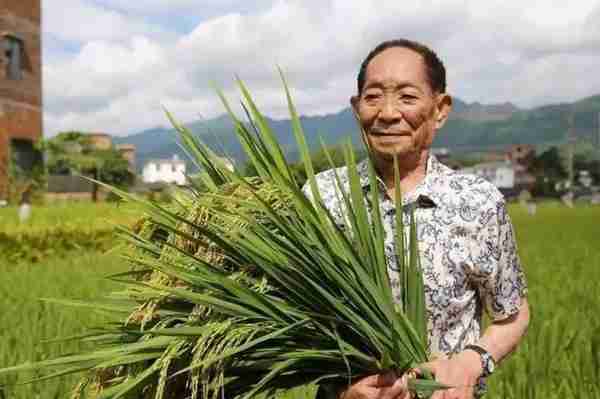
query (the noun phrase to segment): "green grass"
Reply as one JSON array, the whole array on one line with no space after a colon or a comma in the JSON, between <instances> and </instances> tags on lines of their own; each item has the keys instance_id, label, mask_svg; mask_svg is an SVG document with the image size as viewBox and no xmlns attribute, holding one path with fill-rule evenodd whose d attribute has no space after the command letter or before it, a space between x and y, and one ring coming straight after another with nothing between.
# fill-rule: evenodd
<instances>
[{"instance_id":1,"label":"green grass","mask_svg":"<svg viewBox=\"0 0 600 399\"><path fill-rule=\"evenodd\" d=\"M532 316L528 335L516 354L502 365L491 381L491 398L600 398L600 268L600 246L597 241L600 236L600 207L583 206L571 209L555 204L546 204L540 208L536 216L528 216L524 209L516 206L511 209L522 262L526 271L529 285L529 298Z\"/></svg>"},{"instance_id":2,"label":"green grass","mask_svg":"<svg viewBox=\"0 0 600 399\"><path fill-rule=\"evenodd\" d=\"M0 282L0 367L18 364L28 361L38 361L77 350L82 347L73 343L43 344L44 340L70 336L82 333L86 328L94 326L106 319L101 315L85 310L67 308L39 301L41 297L62 298L87 298L96 297L117 288L116 284L102 278L103 276L125 270L126 267L116 256L98 253L72 255L67 259L58 258L34 264L7 264L0 261L0 271L2 275ZM0 398L21 399L35 399L68 398L68 393L78 378L72 377L30 385L8 388ZM17 377L0 379L0 384L21 382L33 376L22 374Z\"/></svg>"},{"instance_id":3,"label":"green grass","mask_svg":"<svg viewBox=\"0 0 600 399\"><path fill-rule=\"evenodd\" d=\"M551 203L540 206L535 217L528 216L518 205L511 207L522 262L525 268L529 284L529 297L532 313L532 320L528 336L517 352L503 364L491 380L489 398L600 398L600 283L600 207L585 206L569 209ZM72 253L68 257L48 260L35 264L12 264L0 261L0 338L0 368L29 360L33 361L76 350L73 344L50 345L42 344L42 340L73 335L101 321L103 317L89 312L40 303L37 298L48 297L89 298L99 296L116 286L100 278L125 268L114 255ZM3 396L12 399L65 398L76 377L10 389ZM113 211L116 218L122 218L121 210L111 205L103 205L99 208L87 209L83 204L76 207L62 208L70 215L107 215ZM57 209L53 209L43 216L44 220L60 220L66 216ZM309 389L285 396L289 399L309 398L312 391ZM3 217L7 211L3 208L0 212L0 226L5 222ZM18 376L22 382L28 376Z\"/></svg>"},{"instance_id":4,"label":"green grass","mask_svg":"<svg viewBox=\"0 0 600 399\"><path fill-rule=\"evenodd\" d=\"M81 252L100 251L106 251L113 247L115 224L130 225L139 218L140 212L130 205L125 206L112 203L75 203L71 202L47 206L33 206L31 218L21 224L18 219L18 207L0 208L0 253L4 255L1 259L10 263L19 261L36 262L44 261L50 257L65 256L74 250Z\"/></svg>"},{"instance_id":5,"label":"green grass","mask_svg":"<svg viewBox=\"0 0 600 399\"><path fill-rule=\"evenodd\" d=\"M8 231L13 232L25 230L42 229L67 224L75 226L88 226L93 225L97 227L108 226L115 222L126 222L136 220L139 216L139 212L136 212L131 206L114 203L99 203L95 204L87 202L64 202L55 204L43 206L33 206L30 219L24 223L19 223L18 214L18 207L12 206L10 207L0 208L0 231Z\"/></svg>"}]
</instances>

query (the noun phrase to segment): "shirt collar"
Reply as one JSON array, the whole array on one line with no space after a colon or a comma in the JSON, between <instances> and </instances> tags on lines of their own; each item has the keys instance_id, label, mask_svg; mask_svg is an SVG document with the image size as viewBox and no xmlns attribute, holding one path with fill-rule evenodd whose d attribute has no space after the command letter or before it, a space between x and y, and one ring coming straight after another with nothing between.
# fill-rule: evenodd
<instances>
[{"instance_id":1,"label":"shirt collar","mask_svg":"<svg viewBox=\"0 0 600 399\"><path fill-rule=\"evenodd\" d=\"M403 199L403 203L417 202L420 207L434 207L439 205L441 199L439 193L439 186L437 191L436 186L440 185L440 178L442 178L447 168L437 160L435 156L430 154L428 157L425 178L415 188L408 197ZM365 190L370 189L369 168L369 159L367 158L357 164L357 171L359 176L361 187ZM377 176L378 184L381 190L385 190L385 185L381 178Z\"/></svg>"}]
</instances>

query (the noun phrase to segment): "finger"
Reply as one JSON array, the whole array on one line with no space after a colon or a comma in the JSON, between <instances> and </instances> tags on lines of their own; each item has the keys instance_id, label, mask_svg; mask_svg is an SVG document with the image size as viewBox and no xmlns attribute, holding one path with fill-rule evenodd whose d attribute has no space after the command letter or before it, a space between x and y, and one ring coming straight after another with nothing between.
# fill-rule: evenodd
<instances>
[{"instance_id":1,"label":"finger","mask_svg":"<svg viewBox=\"0 0 600 399\"><path fill-rule=\"evenodd\" d=\"M407 389L406 392L400 394L394 399L415 399L417 398L415 394Z\"/></svg>"},{"instance_id":2,"label":"finger","mask_svg":"<svg viewBox=\"0 0 600 399\"><path fill-rule=\"evenodd\" d=\"M371 376L375 378L368 381L367 384L368 386L377 387L390 387L396 382L398 378L395 372L391 371L384 373Z\"/></svg>"},{"instance_id":3,"label":"finger","mask_svg":"<svg viewBox=\"0 0 600 399\"><path fill-rule=\"evenodd\" d=\"M435 363L431 362L427 362L429 363L424 363L419 365L415 368L413 370L419 375L423 375L424 370L429 372L435 376L436 374L436 368Z\"/></svg>"},{"instance_id":4,"label":"finger","mask_svg":"<svg viewBox=\"0 0 600 399\"><path fill-rule=\"evenodd\" d=\"M349 388L341 393L338 397L340 399L376 398L380 398L380 389L376 388L373 388L365 386L358 385L354 385Z\"/></svg>"},{"instance_id":5,"label":"finger","mask_svg":"<svg viewBox=\"0 0 600 399\"><path fill-rule=\"evenodd\" d=\"M405 375L400 378L398 378L390 388L383 388L384 393L383 398L386 399L396 399L399 397L404 397L409 391L408 389L407 376Z\"/></svg>"},{"instance_id":6,"label":"finger","mask_svg":"<svg viewBox=\"0 0 600 399\"><path fill-rule=\"evenodd\" d=\"M377 388L363 387L361 387L360 391L357 393L359 393L358 398L371 398L375 399L375 398L379 399L381 396L381 390Z\"/></svg>"},{"instance_id":7,"label":"finger","mask_svg":"<svg viewBox=\"0 0 600 399\"><path fill-rule=\"evenodd\" d=\"M443 399L466 399L457 389L453 388L444 390Z\"/></svg>"},{"instance_id":8,"label":"finger","mask_svg":"<svg viewBox=\"0 0 600 399\"><path fill-rule=\"evenodd\" d=\"M407 392L396 397L398 398L395 399L412 399L417 398L409 391L407 391Z\"/></svg>"},{"instance_id":9,"label":"finger","mask_svg":"<svg viewBox=\"0 0 600 399\"><path fill-rule=\"evenodd\" d=\"M471 389L467 387L463 387L465 388L453 389L454 393L453 394L450 398L463 399L473 399L473 394Z\"/></svg>"},{"instance_id":10,"label":"finger","mask_svg":"<svg viewBox=\"0 0 600 399\"><path fill-rule=\"evenodd\" d=\"M444 396L445 396L444 393L445 393L444 390L438 390L434 392L430 398L431 399L445 399Z\"/></svg>"},{"instance_id":11,"label":"finger","mask_svg":"<svg viewBox=\"0 0 600 399\"><path fill-rule=\"evenodd\" d=\"M354 385L360 385L370 387L374 387L378 386L379 377L380 376L376 374L374 375L370 375L366 377L364 377L357 381Z\"/></svg>"},{"instance_id":12,"label":"finger","mask_svg":"<svg viewBox=\"0 0 600 399\"><path fill-rule=\"evenodd\" d=\"M449 389L445 397L445 399L467 399L464 390L460 389Z\"/></svg>"},{"instance_id":13,"label":"finger","mask_svg":"<svg viewBox=\"0 0 600 399\"><path fill-rule=\"evenodd\" d=\"M359 380L353 385L369 387L377 387L389 385L393 385L393 381L387 381L387 377L383 377L383 376L379 374L375 374L363 378Z\"/></svg>"}]
</instances>

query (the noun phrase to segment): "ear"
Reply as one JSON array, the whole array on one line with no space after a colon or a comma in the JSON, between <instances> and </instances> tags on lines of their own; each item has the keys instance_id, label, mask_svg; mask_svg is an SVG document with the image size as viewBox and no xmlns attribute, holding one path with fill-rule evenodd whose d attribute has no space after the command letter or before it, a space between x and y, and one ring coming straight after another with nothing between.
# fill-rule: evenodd
<instances>
[{"instance_id":1,"label":"ear","mask_svg":"<svg viewBox=\"0 0 600 399\"><path fill-rule=\"evenodd\" d=\"M437 96L436 103L436 107L435 126L436 130L442 128L447 120L452 108L452 97L446 93L442 93Z\"/></svg>"},{"instance_id":2,"label":"ear","mask_svg":"<svg viewBox=\"0 0 600 399\"><path fill-rule=\"evenodd\" d=\"M358 114L359 102L360 98L359 95L355 95L350 98L350 103L356 114Z\"/></svg>"},{"instance_id":3,"label":"ear","mask_svg":"<svg viewBox=\"0 0 600 399\"><path fill-rule=\"evenodd\" d=\"M368 151L370 151L369 140L366 132L364 128L360 119L359 112L359 107L360 95L355 95L350 98L350 102L354 116L356 120L358 126L359 126L363 142L365 145Z\"/></svg>"}]
</instances>

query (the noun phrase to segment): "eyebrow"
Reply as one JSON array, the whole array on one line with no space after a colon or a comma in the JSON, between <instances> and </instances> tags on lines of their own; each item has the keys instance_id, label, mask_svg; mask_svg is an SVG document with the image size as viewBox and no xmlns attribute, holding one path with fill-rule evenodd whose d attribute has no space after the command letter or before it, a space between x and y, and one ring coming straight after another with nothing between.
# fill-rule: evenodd
<instances>
[{"instance_id":1,"label":"eyebrow","mask_svg":"<svg viewBox=\"0 0 600 399\"><path fill-rule=\"evenodd\" d=\"M407 88L415 90L421 95L425 95L425 96L429 95L429 91L421 89L421 88L411 83L407 82L401 82L395 83L391 90L402 90ZM362 91L363 94L370 89L380 89L382 90L389 89L389 86L387 89L382 82L374 82L370 84L366 84Z\"/></svg>"},{"instance_id":2,"label":"eyebrow","mask_svg":"<svg viewBox=\"0 0 600 399\"><path fill-rule=\"evenodd\" d=\"M419 87L409 82L406 81L402 82L396 82L392 85L394 89L413 88L421 92L423 92L423 90ZM366 90L370 88L384 88L387 86L381 81L373 81L369 83L366 83L363 90Z\"/></svg>"}]
</instances>

